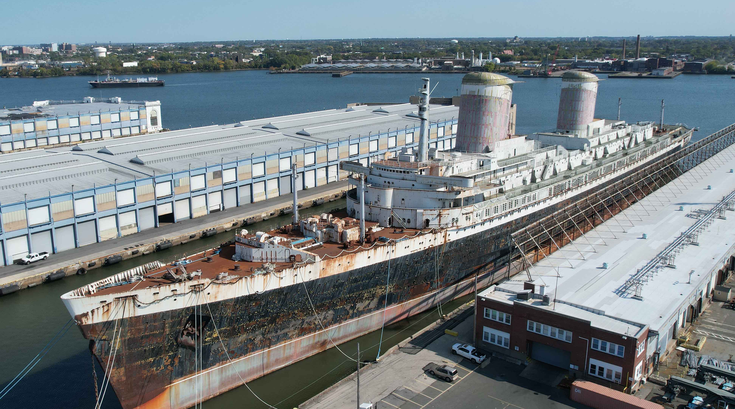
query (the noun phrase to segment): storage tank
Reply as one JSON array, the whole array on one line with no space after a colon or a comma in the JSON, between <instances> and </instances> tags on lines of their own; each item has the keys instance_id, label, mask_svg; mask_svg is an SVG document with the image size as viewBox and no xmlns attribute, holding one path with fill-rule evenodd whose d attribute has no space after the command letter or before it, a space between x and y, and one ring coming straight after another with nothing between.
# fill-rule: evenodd
<instances>
[{"instance_id":1,"label":"storage tank","mask_svg":"<svg viewBox=\"0 0 735 409\"><path fill-rule=\"evenodd\" d=\"M92 50L95 56L95 57L102 58L106 57L107 53L107 49L103 47L94 47Z\"/></svg>"},{"instance_id":2,"label":"storage tank","mask_svg":"<svg viewBox=\"0 0 735 409\"><path fill-rule=\"evenodd\" d=\"M463 152L486 152L492 149L495 142L509 138L510 132L510 118L513 80L505 76L492 73L480 72L465 75L462 80L456 149Z\"/></svg>"},{"instance_id":3,"label":"storage tank","mask_svg":"<svg viewBox=\"0 0 735 409\"><path fill-rule=\"evenodd\" d=\"M557 123L557 129L560 131L570 131L586 129L588 124L593 122L596 104L596 100L599 80L594 74L580 71L568 71L562 75L562 85Z\"/></svg>"}]
</instances>

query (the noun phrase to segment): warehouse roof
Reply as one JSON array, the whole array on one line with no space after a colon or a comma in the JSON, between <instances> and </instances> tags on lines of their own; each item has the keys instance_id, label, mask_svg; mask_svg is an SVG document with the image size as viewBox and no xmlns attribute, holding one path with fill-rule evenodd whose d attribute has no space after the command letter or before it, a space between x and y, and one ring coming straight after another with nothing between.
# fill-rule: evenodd
<instances>
[{"instance_id":1,"label":"warehouse roof","mask_svg":"<svg viewBox=\"0 0 735 409\"><path fill-rule=\"evenodd\" d=\"M636 297L634 289L624 290L626 282L650 261L656 259L660 253L735 189L735 174L728 173L731 165L725 163L721 166L711 160L707 163L714 171L699 166L697 173L709 173L701 180L695 180L689 175L684 176L685 181L671 184L628 209L530 268L532 277L545 283L552 302L548 309L556 308L556 312L591 321L592 325L620 333L626 328L632 329L631 323L638 323L660 332L667 332L671 317L678 312L680 306L688 301L694 305L701 290L707 291L707 276L722 265L724 256L735 246L735 237L725 233L735 231L735 217L722 219L714 215L712 224L698 235L698 245L682 245L672 265L660 268L658 272L644 278L640 291L640 297ZM497 291L492 287L480 295L506 302L516 301L515 292L523 289L522 281L507 281L499 286Z\"/></svg>"},{"instance_id":2,"label":"warehouse roof","mask_svg":"<svg viewBox=\"0 0 735 409\"><path fill-rule=\"evenodd\" d=\"M419 121L415 116L416 106L408 104L363 106L252 120L233 124L202 127L120 138L93 141L69 147L58 147L0 155L0 196L4 205L24 200L24 193L31 199L69 192L83 189L111 184L117 179L118 183L139 178L204 167L209 164L234 162L239 159L254 157L331 142L419 126ZM458 107L431 105L431 122L450 120L458 116ZM33 166L27 163L32 158Z\"/></svg>"},{"instance_id":3,"label":"warehouse roof","mask_svg":"<svg viewBox=\"0 0 735 409\"><path fill-rule=\"evenodd\" d=\"M92 99L93 102L77 101L36 101L33 106L28 106L17 108L4 108L0 109L0 121L11 121L49 117L76 115L91 113L115 112L122 110L133 110L145 105L145 102L123 102L118 98L112 98L108 100L100 100Z\"/></svg>"}]
</instances>

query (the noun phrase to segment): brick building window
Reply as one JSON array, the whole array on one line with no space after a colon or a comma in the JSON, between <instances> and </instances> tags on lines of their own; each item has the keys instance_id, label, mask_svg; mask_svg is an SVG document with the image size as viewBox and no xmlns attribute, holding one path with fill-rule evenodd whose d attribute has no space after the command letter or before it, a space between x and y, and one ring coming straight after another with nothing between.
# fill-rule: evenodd
<instances>
[{"instance_id":1,"label":"brick building window","mask_svg":"<svg viewBox=\"0 0 735 409\"><path fill-rule=\"evenodd\" d=\"M484 318L510 325L511 323L511 314L506 313L498 311L488 308L484 308Z\"/></svg>"},{"instance_id":2,"label":"brick building window","mask_svg":"<svg viewBox=\"0 0 735 409\"><path fill-rule=\"evenodd\" d=\"M645 342L642 342L637 345L637 349L636 356L640 356L640 354L644 351L645 347Z\"/></svg>"},{"instance_id":3,"label":"brick building window","mask_svg":"<svg viewBox=\"0 0 735 409\"><path fill-rule=\"evenodd\" d=\"M596 338L592 338L592 344L591 349L617 356L622 357L624 356L624 346L601 340Z\"/></svg>"},{"instance_id":4,"label":"brick building window","mask_svg":"<svg viewBox=\"0 0 735 409\"><path fill-rule=\"evenodd\" d=\"M571 343L573 335L572 332L536 322L528 320L527 323L527 331L535 333L560 340L566 342Z\"/></svg>"},{"instance_id":5,"label":"brick building window","mask_svg":"<svg viewBox=\"0 0 735 409\"><path fill-rule=\"evenodd\" d=\"M483 341L492 344L505 348L509 348L509 333L504 332L493 329L487 327L483 327Z\"/></svg>"},{"instance_id":6,"label":"brick building window","mask_svg":"<svg viewBox=\"0 0 735 409\"><path fill-rule=\"evenodd\" d=\"M618 366L594 359L590 359L589 371L588 372L590 375L618 383L622 383L622 368Z\"/></svg>"}]
</instances>

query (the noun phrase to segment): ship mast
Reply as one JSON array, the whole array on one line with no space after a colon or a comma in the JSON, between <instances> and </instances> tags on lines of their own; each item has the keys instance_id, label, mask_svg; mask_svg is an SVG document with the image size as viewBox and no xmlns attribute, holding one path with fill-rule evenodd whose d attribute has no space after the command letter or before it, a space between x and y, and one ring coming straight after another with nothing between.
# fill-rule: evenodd
<instances>
[{"instance_id":1,"label":"ship mast","mask_svg":"<svg viewBox=\"0 0 735 409\"><path fill-rule=\"evenodd\" d=\"M420 101L418 115L421 120L417 162L424 162L428 160L428 136L429 128L428 115L430 95L430 78L421 78L424 82L424 86L421 92L422 97Z\"/></svg>"}]
</instances>

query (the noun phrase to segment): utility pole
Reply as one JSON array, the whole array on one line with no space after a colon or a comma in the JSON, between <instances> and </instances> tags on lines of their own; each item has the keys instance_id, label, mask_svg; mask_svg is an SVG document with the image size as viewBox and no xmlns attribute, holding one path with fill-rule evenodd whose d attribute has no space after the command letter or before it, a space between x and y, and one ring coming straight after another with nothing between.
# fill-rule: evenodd
<instances>
[{"instance_id":1,"label":"utility pole","mask_svg":"<svg viewBox=\"0 0 735 409\"><path fill-rule=\"evenodd\" d=\"M358 341L357 346L357 409L360 409L360 345Z\"/></svg>"},{"instance_id":2,"label":"utility pole","mask_svg":"<svg viewBox=\"0 0 735 409\"><path fill-rule=\"evenodd\" d=\"M665 104L663 99L662 98L661 107L661 115L660 126L660 130L663 131L664 121L664 112Z\"/></svg>"}]
</instances>

